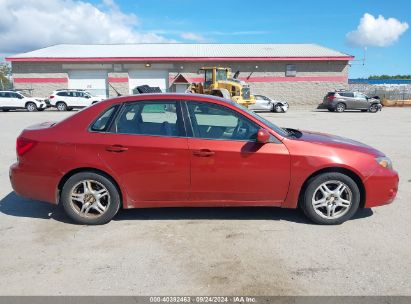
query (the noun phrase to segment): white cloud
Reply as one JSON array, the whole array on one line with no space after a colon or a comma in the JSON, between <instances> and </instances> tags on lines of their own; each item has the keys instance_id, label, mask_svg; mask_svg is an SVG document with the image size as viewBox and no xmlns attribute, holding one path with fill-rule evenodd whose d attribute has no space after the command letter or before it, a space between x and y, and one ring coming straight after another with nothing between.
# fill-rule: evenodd
<instances>
[{"instance_id":1,"label":"white cloud","mask_svg":"<svg viewBox=\"0 0 411 304\"><path fill-rule=\"evenodd\" d=\"M189 40L199 42L204 42L207 40L201 35L190 32L185 32L180 34L181 38L186 39L184 40Z\"/></svg>"},{"instance_id":2,"label":"white cloud","mask_svg":"<svg viewBox=\"0 0 411 304\"><path fill-rule=\"evenodd\" d=\"M7 54L29 51L46 46L61 43L127 43L150 42L174 42L156 33L136 31L136 27L140 25L139 19L135 14L122 12L113 0L105 0L97 6L87 2L75 0L0 0L0 10L2 14L0 21L0 53Z\"/></svg>"},{"instance_id":3,"label":"white cloud","mask_svg":"<svg viewBox=\"0 0 411 304\"><path fill-rule=\"evenodd\" d=\"M361 19L359 24L356 30L351 32L347 33L346 38L348 43L353 46L368 46L385 47L390 45L399 39L400 36L408 29L409 25L405 22L401 22L394 18L390 18L386 19L380 14L377 19L372 15L366 12Z\"/></svg>"}]
</instances>

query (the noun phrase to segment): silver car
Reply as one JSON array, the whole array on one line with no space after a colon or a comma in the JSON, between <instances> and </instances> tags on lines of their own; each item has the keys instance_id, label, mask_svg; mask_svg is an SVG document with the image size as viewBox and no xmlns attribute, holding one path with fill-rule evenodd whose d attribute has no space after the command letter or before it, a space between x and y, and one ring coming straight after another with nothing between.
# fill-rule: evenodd
<instances>
[{"instance_id":1,"label":"silver car","mask_svg":"<svg viewBox=\"0 0 411 304\"><path fill-rule=\"evenodd\" d=\"M261 95L254 95L255 99L255 104L249 106L249 109L254 110L263 110L275 112L280 113L284 113L288 110L289 106L288 102L274 100L268 97Z\"/></svg>"},{"instance_id":2,"label":"silver car","mask_svg":"<svg viewBox=\"0 0 411 304\"><path fill-rule=\"evenodd\" d=\"M323 102L318 108L327 109L332 112L336 112L340 113L346 110L360 110L363 112L367 112L375 113L381 110L382 106L380 100L378 96L373 97L369 97L364 94L359 92L353 92L340 90L342 91L338 91L330 92L324 97Z\"/></svg>"}]
</instances>

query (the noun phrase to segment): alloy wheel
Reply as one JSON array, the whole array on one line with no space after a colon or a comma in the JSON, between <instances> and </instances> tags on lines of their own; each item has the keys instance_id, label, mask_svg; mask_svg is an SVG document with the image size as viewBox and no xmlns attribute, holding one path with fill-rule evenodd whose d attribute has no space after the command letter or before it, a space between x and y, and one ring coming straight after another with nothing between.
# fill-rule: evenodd
<instances>
[{"instance_id":1,"label":"alloy wheel","mask_svg":"<svg viewBox=\"0 0 411 304\"><path fill-rule=\"evenodd\" d=\"M276 105L275 107L275 111L278 113L279 113L283 112L282 107L280 105Z\"/></svg>"},{"instance_id":2,"label":"alloy wheel","mask_svg":"<svg viewBox=\"0 0 411 304\"><path fill-rule=\"evenodd\" d=\"M26 107L29 112L32 112L36 110L36 108L35 104L32 103L28 103Z\"/></svg>"},{"instance_id":3,"label":"alloy wheel","mask_svg":"<svg viewBox=\"0 0 411 304\"><path fill-rule=\"evenodd\" d=\"M60 111L65 111L67 110L67 106L62 102L61 102L57 104L57 109Z\"/></svg>"},{"instance_id":4,"label":"alloy wheel","mask_svg":"<svg viewBox=\"0 0 411 304\"><path fill-rule=\"evenodd\" d=\"M345 105L341 103L339 103L336 108L336 111L340 113L343 112L344 112L345 108Z\"/></svg>"},{"instance_id":5,"label":"alloy wheel","mask_svg":"<svg viewBox=\"0 0 411 304\"><path fill-rule=\"evenodd\" d=\"M83 217L92 218L96 218L101 216L107 211L111 201L110 195L108 189L101 183L94 180L83 180L75 185L70 192L70 205L73 210L78 214Z\"/></svg>"},{"instance_id":6,"label":"alloy wheel","mask_svg":"<svg viewBox=\"0 0 411 304\"><path fill-rule=\"evenodd\" d=\"M316 213L323 218L328 219L336 219L341 217L349 211L351 207L353 197L351 189L344 183L340 181L336 180L331 180L325 182L318 186L314 192L312 199L312 205Z\"/></svg>"}]
</instances>

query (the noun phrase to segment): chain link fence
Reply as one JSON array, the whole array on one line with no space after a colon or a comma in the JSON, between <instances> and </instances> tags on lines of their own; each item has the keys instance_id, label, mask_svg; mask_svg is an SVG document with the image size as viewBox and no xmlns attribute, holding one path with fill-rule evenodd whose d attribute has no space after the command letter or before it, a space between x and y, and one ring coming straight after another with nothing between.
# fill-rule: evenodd
<instances>
[{"instance_id":1,"label":"chain link fence","mask_svg":"<svg viewBox=\"0 0 411 304\"><path fill-rule=\"evenodd\" d=\"M411 100L411 84L401 85L394 85L386 84L382 85L354 83L350 83L349 87L351 91L356 91L361 92L369 96L378 96L382 99L395 100Z\"/></svg>"}]
</instances>

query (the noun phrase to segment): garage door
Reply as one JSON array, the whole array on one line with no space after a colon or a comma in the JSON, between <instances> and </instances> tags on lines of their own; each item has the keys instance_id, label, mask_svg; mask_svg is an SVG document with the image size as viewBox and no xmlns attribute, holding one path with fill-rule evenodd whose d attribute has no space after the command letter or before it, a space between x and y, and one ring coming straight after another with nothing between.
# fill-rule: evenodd
<instances>
[{"instance_id":1,"label":"garage door","mask_svg":"<svg viewBox=\"0 0 411 304\"><path fill-rule=\"evenodd\" d=\"M69 71L69 76L68 89L83 89L89 91L92 95L98 96L107 97L108 93L107 84L107 71Z\"/></svg>"},{"instance_id":2,"label":"garage door","mask_svg":"<svg viewBox=\"0 0 411 304\"><path fill-rule=\"evenodd\" d=\"M146 71L148 70L134 70L129 72L129 92L132 93L133 89L137 86L143 85L147 85L155 87L159 87L163 92L166 92L168 87L168 71L152 70Z\"/></svg>"}]
</instances>

